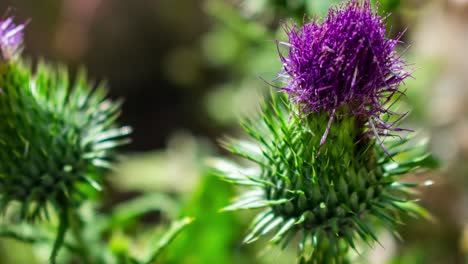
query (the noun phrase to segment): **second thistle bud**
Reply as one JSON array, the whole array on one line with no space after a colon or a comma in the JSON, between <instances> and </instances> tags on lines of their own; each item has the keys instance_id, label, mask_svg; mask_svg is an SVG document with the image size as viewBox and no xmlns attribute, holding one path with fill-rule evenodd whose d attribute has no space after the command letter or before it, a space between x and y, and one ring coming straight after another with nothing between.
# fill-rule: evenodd
<instances>
[{"instance_id":1,"label":"second thistle bud","mask_svg":"<svg viewBox=\"0 0 468 264\"><path fill-rule=\"evenodd\" d=\"M114 158L113 149L118 146L127 143L130 128L116 126L116 120L120 113L120 104L106 99L106 90L102 85L96 86L89 84L84 73L78 74L74 83L71 82L66 69L62 67L52 67L45 64L38 64L34 73L31 67L22 63L19 57L11 52L17 52L21 45L22 27L13 25L11 19L0 21L0 46L3 58L0 62L0 139L0 212L3 212L10 203L19 202L21 208L20 213L21 218L32 219L48 215L48 207L60 210L75 206L87 198L90 189L99 189L102 175L111 165Z\"/></svg>"}]
</instances>

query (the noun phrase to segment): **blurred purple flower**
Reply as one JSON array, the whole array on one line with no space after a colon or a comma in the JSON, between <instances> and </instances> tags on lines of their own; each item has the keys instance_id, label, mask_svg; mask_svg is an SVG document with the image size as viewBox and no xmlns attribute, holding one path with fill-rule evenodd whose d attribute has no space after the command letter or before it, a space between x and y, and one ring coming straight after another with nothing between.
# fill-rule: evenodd
<instances>
[{"instance_id":1,"label":"blurred purple flower","mask_svg":"<svg viewBox=\"0 0 468 264\"><path fill-rule=\"evenodd\" d=\"M294 25L287 29L289 43L279 42L290 50L287 55L280 54L284 69L284 73L280 76L286 79L286 85L281 88L289 94L289 98L299 106L299 110L304 114L315 112L330 112L330 119L326 130L322 138L321 145L325 142L329 130L335 115L352 115L363 122L368 124L369 129L377 135L388 135L388 130L401 130L393 127L395 122L387 122L382 119L382 114L394 114L389 111L391 97L396 93L403 93L398 90L400 83L411 74L404 71L405 63L395 51L395 47L399 41L401 34L395 39L387 39L384 21L372 8L369 0L350 0L345 4L331 9L323 22L312 20L301 27Z\"/></svg>"},{"instance_id":2,"label":"blurred purple flower","mask_svg":"<svg viewBox=\"0 0 468 264\"><path fill-rule=\"evenodd\" d=\"M23 31L26 24L15 25L12 17L8 17L0 21L0 43L1 59L8 60L15 56L21 47L23 42Z\"/></svg>"}]
</instances>

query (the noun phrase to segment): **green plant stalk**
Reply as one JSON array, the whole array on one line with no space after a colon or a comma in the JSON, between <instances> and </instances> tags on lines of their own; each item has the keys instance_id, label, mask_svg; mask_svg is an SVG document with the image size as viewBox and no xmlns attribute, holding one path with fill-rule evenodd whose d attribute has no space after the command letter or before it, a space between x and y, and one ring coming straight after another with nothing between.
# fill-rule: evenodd
<instances>
[{"instance_id":1,"label":"green plant stalk","mask_svg":"<svg viewBox=\"0 0 468 264\"><path fill-rule=\"evenodd\" d=\"M81 218L79 214L76 210L70 210L69 209L68 214L70 225L71 232L77 245L77 249L79 250L75 251L80 254L81 260L82 260L84 264L92 264L93 262L91 261L90 254L86 241L83 236L83 227Z\"/></svg>"}]
</instances>

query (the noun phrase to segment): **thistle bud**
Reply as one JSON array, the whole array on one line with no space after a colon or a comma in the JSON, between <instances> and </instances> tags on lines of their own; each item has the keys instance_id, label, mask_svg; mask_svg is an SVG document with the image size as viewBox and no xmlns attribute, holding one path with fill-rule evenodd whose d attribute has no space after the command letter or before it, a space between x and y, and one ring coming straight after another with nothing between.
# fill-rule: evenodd
<instances>
[{"instance_id":1,"label":"thistle bud","mask_svg":"<svg viewBox=\"0 0 468 264\"><path fill-rule=\"evenodd\" d=\"M91 189L99 189L103 172L111 166L114 148L128 142L127 136L130 132L130 128L116 126L116 120L120 113L120 104L106 99L106 88L102 85L95 86L88 83L84 73L78 74L74 83L70 82L67 71L62 67L53 67L39 63L34 74L30 66L24 64L15 54L21 46L22 26L14 26L10 18L0 22L0 43L3 59L0 63L0 87L2 91L0 99L0 211L4 211L11 202L18 202L21 206L21 218L32 220L48 214L48 207L59 209L74 207L87 198Z\"/></svg>"}]
</instances>

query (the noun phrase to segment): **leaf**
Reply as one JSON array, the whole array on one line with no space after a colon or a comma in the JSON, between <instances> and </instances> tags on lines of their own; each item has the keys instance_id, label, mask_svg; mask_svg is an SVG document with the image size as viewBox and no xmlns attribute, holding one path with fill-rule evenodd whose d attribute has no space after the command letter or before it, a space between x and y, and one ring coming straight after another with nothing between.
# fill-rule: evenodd
<instances>
[{"instance_id":1,"label":"leaf","mask_svg":"<svg viewBox=\"0 0 468 264\"><path fill-rule=\"evenodd\" d=\"M115 207L112 212L110 218L107 223L105 229L109 229L115 227L124 228L129 222L133 221L146 214L150 212L160 210L162 211L171 218L175 218L180 206L175 200L167 195L159 193L151 193L131 200L120 204Z\"/></svg>"},{"instance_id":2,"label":"leaf","mask_svg":"<svg viewBox=\"0 0 468 264\"><path fill-rule=\"evenodd\" d=\"M148 261L146 261L142 263L150 264L154 262L165 248L173 241L176 236L186 228L189 224L193 222L193 218L186 217L173 223L169 229L163 236L153 250L147 260Z\"/></svg>"},{"instance_id":3,"label":"leaf","mask_svg":"<svg viewBox=\"0 0 468 264\"><path fill-rule=\"evenodd\" d=\"M239 252L232 250L232 245L238 244L238 240L240 235L243 231L244 224L237 218L236 214L229 212L219 213L219 209L229 203L230 200L234 194L234 186L221 180L219 177L210 173L201 174L199 183L194 192L189 198L180 214L187 216L194 217L196 220L170 244L158 260L159 263L192 263L196 264L213 263L233 264Z\"/></svg>"}]
</instances>

